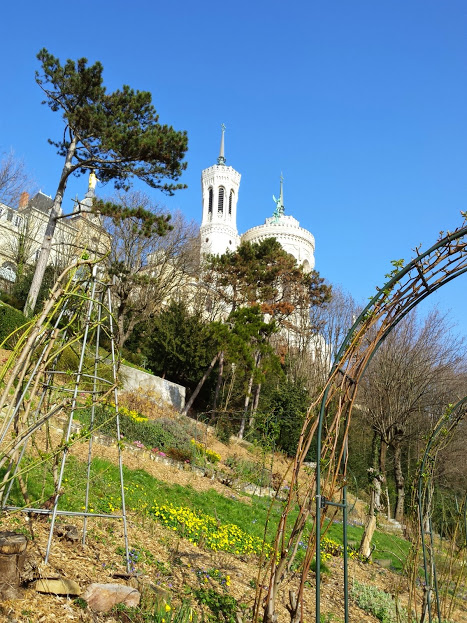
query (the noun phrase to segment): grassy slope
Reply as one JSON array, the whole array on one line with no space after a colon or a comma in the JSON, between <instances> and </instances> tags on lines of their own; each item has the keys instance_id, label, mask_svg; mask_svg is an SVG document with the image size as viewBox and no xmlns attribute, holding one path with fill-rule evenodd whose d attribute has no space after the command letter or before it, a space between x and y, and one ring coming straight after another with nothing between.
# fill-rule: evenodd
<instances>
[{"instance_id":1,"label":"grassy slope","mask_svg":"<svg viewBox=\"0 0 467 623\"><path fill-rule=\"evenodd\" d=\"M142 469L132 471L124 466L125 495L127 508L131 511L145 512L154 502L160 505L170 502L173 506L184 506L215 517L222 524L230 523L238 525L249 535L262 538L269 512L270 520L268 524L267 537L269 541L273 538L278 519L282 510L279 502L272 502L267 498L251 497L251 504L247 504L237 499L234 493L228 498L211 489L207 491L197 491L192 486L187 487L158 480ZM112 507L118 507L120 503L119 469L113 464L103 459L94 459L92 463L91 481L90 509L97 512L110 512ZM60 507L76 511L82 509L86 478L85 465L74 457L70 457L67 463L63 485L64 493ZM395 535L390 535L376 531L373 541L375 546L374 558L390 559L392 568L402 572L404 561L410 549L409 542ZM33 499L39 499L41 495L42 474L39 469L35 469L29 474L28 487ZM342 544L342 524L334 523L328 527L327 536L337 542ZM358 543L362 537L363 527L348 526L348 538L350 542ZM49 476L47 483L45 498L53 493L52 482ZM19 490L14 493L16 503L20 503Z\"/></svg>"}]
</instances>

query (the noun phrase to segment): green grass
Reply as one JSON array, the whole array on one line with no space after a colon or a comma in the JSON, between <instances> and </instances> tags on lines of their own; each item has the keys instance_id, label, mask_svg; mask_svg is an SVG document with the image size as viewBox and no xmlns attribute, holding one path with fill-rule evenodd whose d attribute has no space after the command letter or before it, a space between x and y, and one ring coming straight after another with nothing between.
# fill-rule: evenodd
<instances>
[{"instance_id":1,"label":"green grass","mask_svg":"<svg viewBox=\"0 0 467 623\"><path fill-rule=\"evenodd\" d=\"M160 505L169 502L175 506L185 506L215 517L223 524L229 523L236 524L249 535L262 538L264 534L264 527L271 502L268 498L251 497L251 504L244 503L232 493L230 498L221 495L213 489L205 491L197 491L190 486L183 486L158 480L142 469L130 470L124 467L125 496L127 509L131 511L143 511L154 502ZM120 495L119 474L117 466L105 460L96 458L92 461L89 509L95 512L109 512L120 506ZM60 508L76 511L83 509L86 478L86 466L71 455L67 460L63 483L63 496L60 503ZM399 537L376 531L373 540L376 547L372 557L391 559L393 568L401 572L410 548L409 542ZM38 502L41 497L42 479L43 475L42 468L34 468L27 477L27 485L32 500ZM273 538L282 507L279 502L273 502L267 533L269 543ZM325 535L342 545L342 524L332 524ZM348 541L360 542L363 531L361 527L348 526ZM52 480L47 469L45 493L41 501L47 499L53 492ZM19 490L15 485L10 503L21 504ZM288 524L291 526L295 517L293 512Z\"/></svg>"},{"instance_id":2,"label":"green grass","mask_svg":"<svg viewBox=\"0 0 467 623\"><path fill-rule=\"evenodd\" d=\"M376 546L372 556L373 559L390 559L392 568L399 572L403 571L405 562L410 550L411 544L406 540L393 534L389 534L378 531L376 531L373 537L372 543ZM342 532L342 524L332 524L325 535L341 544L343 543ZM363 527L349 526L347 527L348 541L352 542L360 543L363 533Z\"/></svg>"}]
</instances>

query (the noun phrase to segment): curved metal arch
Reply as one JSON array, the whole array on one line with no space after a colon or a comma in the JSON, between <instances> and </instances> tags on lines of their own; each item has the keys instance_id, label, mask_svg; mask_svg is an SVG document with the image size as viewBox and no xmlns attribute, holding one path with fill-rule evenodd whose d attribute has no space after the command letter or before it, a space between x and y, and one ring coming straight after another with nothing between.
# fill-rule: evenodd
<instances>
[{"instance_id":1,"label":"curved metal arch","mask_svg":"<svg viewBox=\"0 0 467 623\"><path fill-rule=\"evenodd\" d=\"M270 579L264 614L264 622L271 623L276 620L275 605L279 585L290 570L291 560L296 554L296 541L301 538L307 520L311 514L311 502L314 496L316 500L315 534L310 534L309 545L310 550L314 541L316 561L320 561L320 540L322 523L329 503L322 495L323 478L322 474L325 463L326 476L324 481L328 498L335 494L339 474L342 480L342 507L344 515L344 541L346 541L346 492L345 479L347 459L347 442L350 420L359 381L374 355L384 340L405 315L428 296L450 281L467 272L467 224L441 238L424 253L417 252L417 257L399 270L399 262L394 263L395 269L386 283L371 300L356 320L343 341L335 359L320 397L310 408L305 419L293 465L290 492L279 524L275 542L275 560L269 564ZM285 537L288 517L298 485L298 475L315 433L317 437L317 465L314 479L309 485L299 505L299 512L289 537ZM298 596L291 593L289 610L292 623L303 617L299 612L303 589L312 559L308 552L303 565ZM316 620L320 620L320 564L316 563ZM348 592L346 550L344 546L345 621L348 622ZM323 444L323 425L327 415L332 411L333 402L337 403ZM368 338L368 344L362 347L363 338ZM344 431L339 444L339 436L342 431L342 422ZM319 406L317 418L314 413Z\"/></svg>"},{"instance_id":2,"label":"curved metal arch","mask_svg":"<svg viewBox=\"0 0 467 623\"><path fill-rule=\"evenodd\" d=\"M351 350L356 341L355 335L365 334L374 323L368 322L375 312L380 312L378 318L384 318L385 311L390 320L378 338L368 348L362 365L358 370L358 376L352 374L351 381L354 386L353 395L355 395L358 383L374 356L385 339L410 311L431 294L454 279L467 272L467 240L462 241L453 248L451 244L467 236L467 226L463 226L447 236L441 239L394 274L371 300L355 321L344 340L337 354L328 378L321 402L317 435L317 457L322 456L322 442L323 426L328 398L336 372L342 368L352 355L346 357L346 353ZM321 491L321 461L318 459L316 471L316 561L320 560L321 512L322 508ZM343 525L344 537L344 577L345 623L348 621L348 584L346 550L346 521ZM320 619L320 565L316 564L316 620ZM406 308L402 304L402 293L405 287L406 292L411 289L414 295L413 299L407 298ZM435 273L429 271L444 260L448 266L455 264L448 272L441 265ZM344 467L344 477L347 458L347 442L345 438L342 456ZM346 489L344 485L342 506L346 508ZM395 289L406 276L407 280L399 290ZM352 403L344 419L350 419ZM416 271L416 279L410 279L411 273ZM443 275L438 280L434 279L441 271ZM435 254L434 266L429 261ZM422 284L425 289L421 290L417 282ZM439 249L445 250L445 258ZM390 315L395 305L394 316ZM430 284L430 277L435 282Z\"/></svg>"}]
</instances>

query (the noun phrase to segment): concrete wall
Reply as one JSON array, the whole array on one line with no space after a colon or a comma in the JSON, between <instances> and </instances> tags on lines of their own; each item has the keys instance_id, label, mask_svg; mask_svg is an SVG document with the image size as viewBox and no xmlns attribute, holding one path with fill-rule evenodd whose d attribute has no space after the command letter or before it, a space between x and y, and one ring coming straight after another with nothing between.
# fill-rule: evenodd
<instances>
[{"instance_id":1,"label":"concrete wall","mask_svg":"<svg viewBox=\"0 0 467 623\"><path fill-rule=\"evenodd\" d=\"M132 390L140 388L147 388L154 392L158 393L163 401L171 405L179 411L185 406L185 400L186 388L184 387L148 373L125 365L120 366L123 388L125 390Z\"/></svg>"}]
</instances>

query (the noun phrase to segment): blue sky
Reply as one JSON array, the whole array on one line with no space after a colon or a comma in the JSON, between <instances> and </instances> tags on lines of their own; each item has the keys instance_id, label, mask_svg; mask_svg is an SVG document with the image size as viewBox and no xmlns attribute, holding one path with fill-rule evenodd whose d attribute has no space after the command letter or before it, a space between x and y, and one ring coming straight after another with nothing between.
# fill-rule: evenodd
<instances>
[{"instance_id":1,"label":"blue sky","mask_svg":"<svg viewBox=\"0 0 467 623\"><path fill-rule=\"evenodd\" d=\"M2 9L2 95L0 99L0 149L13 149L24 161L45 193L54 194L62 163L46 140L61 135L62 124L57 114L40 104L42 96L34 80L37 53L42 46L63 60L85 56L92 62L99 60L104 64L104 80L110 91L124 84L151 92L162 122L189 132L188 170L182 178L189 188L169 198L147 189L154 199L199 221L201 211L200 170L215 163L220 142L220 123L226 123L226 161L242 174L238 210L239 232L263 222L275 210L272 195L279 191L279 175L283 171L285 208L316 236L316 268L331 282L339 284L364 303L382 283L393 259L411 259L415 245L431 246L441 230L452 230L461 223L460 211L467 209L467 3L463 0L354 0L278 2L274 0L215 2L102 1L71 3L52 1L41 3L27 1L19 5L8 3ZM460 278L431 299L443 309L452 309L452 316L467 335L465 280ZM87 189L85 179L71 183L64 203ZM110 195L111 187L99 191Z\"/></svg>"}]
</instances>

